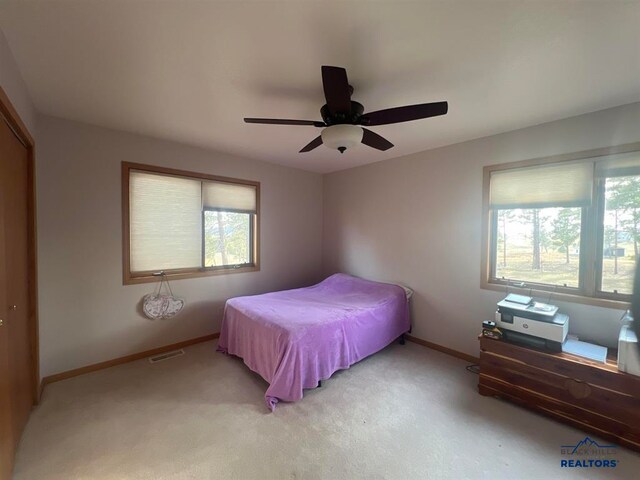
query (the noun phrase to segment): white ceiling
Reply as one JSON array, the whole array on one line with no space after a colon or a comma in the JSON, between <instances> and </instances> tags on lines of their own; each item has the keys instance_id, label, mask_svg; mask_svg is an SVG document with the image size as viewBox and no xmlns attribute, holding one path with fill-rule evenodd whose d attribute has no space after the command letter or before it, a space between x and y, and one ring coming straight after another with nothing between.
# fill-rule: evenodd
<instances>
[{"instance_id":1,"label":"white ceiling","mask_svg":"<svg viewBox=\"0 0 640 480\"><path fill-rule=\"evenodd\" d=\"M495 2L479 1L416 2L244 1L46 1L5 1L0 8L0 22L38 110L42 113L177 141L318 172L328 172L632 102L640 100L640 2L530 1ZM320 73L321 64L346 67L355 98L369 111L408 104L448 100L448 116L371 128L397 145L385 153L361 146L342 155L323 146L303 155L296 152L321 132L313 127L244 125L243 116L309 119L320 119L319 109L324 102Z\"/></svg>"}]
</instances>

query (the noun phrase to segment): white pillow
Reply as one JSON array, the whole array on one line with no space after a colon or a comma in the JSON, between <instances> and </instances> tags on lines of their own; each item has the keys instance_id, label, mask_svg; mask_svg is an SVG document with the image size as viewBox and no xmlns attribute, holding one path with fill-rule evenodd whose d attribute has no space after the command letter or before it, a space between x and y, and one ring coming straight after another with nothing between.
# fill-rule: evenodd
<instances>
[{"instance_id":1,"label":"white pillow","mask_svg":"<svg viewBox=\"0 0 640 480\"><path fill-rule=\"evenodd\" d=\"M413 290L412 290L408 287L405 286L400 283L396 282L388 282L391 283L393 285L397 285L404 290L404 292L407 297L407 302L413 295Z\"/></svg>"},{"instance_id":2,"label":"white pillow","mask_svg":"<svg viewBox=\"0 0 640 480\"><path fill-rule=\"evenodd\" d=\"M405 292L406 298L408 302L412 296L414 292L412 289L402 284L393 281L377 280L378 281L384 283L396 285L402 288Z\"/></svg>"},{"instance_id":3,"label":"white pillow","mask_svg":"<svg viewBox=\"0 0 640 480\"><path fill-rule=\"evenodd\" d=\"M396 285L397 285L402 288L405 292L407 301L409 301L413 294L414 293L412 289L403 285L398 283L393 283Z\"/></svg>"}]
</instances>

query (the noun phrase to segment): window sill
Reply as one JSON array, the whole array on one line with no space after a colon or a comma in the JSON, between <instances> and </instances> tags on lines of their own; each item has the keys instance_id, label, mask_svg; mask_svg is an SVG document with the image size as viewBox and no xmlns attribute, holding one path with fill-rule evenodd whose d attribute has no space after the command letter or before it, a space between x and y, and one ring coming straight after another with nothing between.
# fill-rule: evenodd
<instances>
[{"instance_id":1,"label":"window sill","mask_svg":"<svg viewBox=\"0 0 640 480\"><path fill-rule=\"evenodd\" d=\"M253 265L251 266L245 266L238 268L210 269L184 270L165 271L165 279L173 281L178 280L211 276L260 271L259 265ZM151 273L133 274L125 273L123 279L123 285L130 285L148 283L156 283L160 281L160 277Z\"/></svg>"},{"instance_id":2,"label":"window sill","mask_svg":"<svg viewBox=\"0 0 640 480\"><path fill-rule=\"evenodd\" d=\"M543 297L547 297L551 294L552 301L558 301L582 304L620 310L626 310L630 308L629 302L596 297L589 297L580 295L561 292L551 292L546 290L523 288L513 286L509 286L509 290L521 290L527 292L531 291L531 296ZM481 283L481 288L487 290L499 291L506 294L507 285L496 283L492 283L484 279Z\"/></svg>"}]
</instances>

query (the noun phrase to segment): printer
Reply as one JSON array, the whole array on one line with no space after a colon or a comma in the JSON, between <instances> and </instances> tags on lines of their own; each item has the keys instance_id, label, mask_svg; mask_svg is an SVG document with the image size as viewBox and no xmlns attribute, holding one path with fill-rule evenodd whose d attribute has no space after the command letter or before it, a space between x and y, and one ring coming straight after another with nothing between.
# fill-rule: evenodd
<instances>
[{"instance_id":1,"label":"printer","mask_svg":"<svg viewBox=\"0 0 640 480\"><path fill-rule=\"evenodd\" d=\"M511 294L497 304L496 319L496 325L503 333L505 340L549 351L562 352L562 345L566 339L569 327L569 316L558 312L558 306L533 301L530 297L519 295Z\"/></svg>"},{"instance_id":2,"label":"printer","mask_svg":"<svg viewBox=\"0 0 640 480\"><path fill-rule=\"evenodd\" d=\"M640 348L638 348L638 339L632 325L633 319L627 310L622 319L623 326L620 331L618 343L618 369L620 371L640 376Z\"/></svg>"}]
</instances>

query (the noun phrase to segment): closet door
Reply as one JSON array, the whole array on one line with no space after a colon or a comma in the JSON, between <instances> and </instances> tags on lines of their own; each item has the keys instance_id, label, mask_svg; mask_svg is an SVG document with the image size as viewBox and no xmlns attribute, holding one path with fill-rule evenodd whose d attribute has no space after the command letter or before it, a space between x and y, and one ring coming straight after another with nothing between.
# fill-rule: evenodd
<instances>
[{"instance_id":1,"label":"closet door","mask_svg":"<svg viewBox=\"0 0 640 480\"><path fill-rule=\"evenodd\" d=\"M28 194L28 150L17 138L1 116L0 119L0 210L0 249L0 254L3 258L0 262L0 318L2 322L0 329L0 393L1 420L0 433L2 439L0 458L3 464L0 468L0 474L7 475L6 471L11 471L13 455L34 402L29 320Z\"/></svg>"},{"instance_id":2,"label":"closet door","mask_svg":"<svg viewBox=\"0 0 640 480\"><path fill-rule=\"evenodd\" d=\"M14 451L14 447L11 408L11 385L9 363L9 346L8 331L5 324L6 314L6 300L5 296L6 288L6 272L3 212L4 211L3 192L0 189L0 324L0 438L0 480L10 479Z\"/></svg>"}]
</instances>

